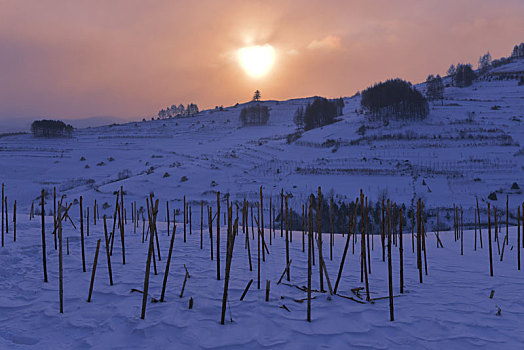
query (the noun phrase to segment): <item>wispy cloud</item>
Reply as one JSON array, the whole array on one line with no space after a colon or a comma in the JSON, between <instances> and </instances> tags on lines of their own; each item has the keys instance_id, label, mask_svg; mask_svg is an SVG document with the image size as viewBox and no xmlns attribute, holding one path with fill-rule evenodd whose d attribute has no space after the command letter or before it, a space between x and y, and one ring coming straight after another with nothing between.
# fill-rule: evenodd
<instances>
[{"instance_id":1,"label":"wispy cloud","mask_svg":"<svg viewBox=\"0 0 524 350\"><path fill-rule=\"evenodd\" d=\"M309 43L307 47L307 48L312 50L321 49L326 49L330 50L337 49L341 48L341 38L337 36L333 35L329 35L320 40L314 40Z\"/></svg>"}]
</instances>

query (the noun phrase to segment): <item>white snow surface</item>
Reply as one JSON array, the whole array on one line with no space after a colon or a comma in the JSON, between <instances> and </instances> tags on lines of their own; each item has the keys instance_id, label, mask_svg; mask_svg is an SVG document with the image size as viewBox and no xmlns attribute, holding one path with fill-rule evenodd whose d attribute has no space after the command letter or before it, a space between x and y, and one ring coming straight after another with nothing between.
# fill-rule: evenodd
<instances>
[{"instance_id":1,"label":"white snow surface","mask_svg":"<svg viewBox=\"0 0 524 350\"><path fill-rule=\"evenodd\" d=\"M44 284L41 260L41 230L39 217L29 223L26 215L19 215L17 242L13 242L12 232L6 235L6 246L0 249L0 321L0 348L64 348L124 349L135 348L162 349L316 349L320 348L431 349L451 348L456 349L518 349L524 342L522 289L524 285L523 272L516 269L516 229L511 227L503 262L499 261L494 243L494 277L489 276L487 233L483 230L484 248L474 251L474 232L464 231L464 255L460 256L460 241L454 241L452 232L440 232L444 248L436 248L436 235L428 232L427 245L428 274L423 276L424 282L419 284L415 255L412 251L411 233L404 234L405 294L399 294L399 250L393 245L393 277L395 322L390 322L388 298L366 303L364 290L358 298L350 289L361 287L359 262L360 238L356 242L354 255L350 246L338 292L361 302L317 292L312 292L312 322L306 322L306 302L296 302L308 295L292 285L307 286L307 254L302 252L302 232L294 232L290 245L291 279L288 285L276 284L285 265L285 245L278 229L269 246L269 230L265 234L270 253L261 264L261 289L257 289L257 242L249 232L253 271L249 271L245 235L241 233L235 241L225 326L219 323L223 288L225 244L221 248L222 280L216 280L216 260L210 261L209 237L204 229L204 246L200 250L200 227L194 224L192 233L184 244L182 225L178 223L165 303L148 302L145 320L140 319L142 294L130 291L134 288L142 290L148 244L141 242L141 226L135 235L131 223L126 224L126 264L122 265L120 242L117 234L111 259L114 285L109 284L102 222L90 226L90 236L86 238L87 273L82 272L79 233L68 224L64 227L64 241L69 238L70 252L67 256L64 242L64 314L59 314L58 273L58 255L53 246L52 217L47 217L47 257L49 282ZM372 299L388 296L387 264L382 261L380 236L374 235L369 282ZM151 271L149 295L159 300L169 243L165 223L158 223L162 261L157 262L158 276ZM336 234L333 261L329 257L328 235L324 235L324 255L331 282L335 282L346 237ZM102 240L91 303L86 302L97 239ZM313 269L312 289L319 290L318 257ZM190 273L183 296L179 297L185 273L184 264ZM244 300L239 299L250 278L254 281ZM265 301L265 280L271 280L270 299ZM190 297L194 300L194 309L187 309Z\"/></svg>"}]
</instances>

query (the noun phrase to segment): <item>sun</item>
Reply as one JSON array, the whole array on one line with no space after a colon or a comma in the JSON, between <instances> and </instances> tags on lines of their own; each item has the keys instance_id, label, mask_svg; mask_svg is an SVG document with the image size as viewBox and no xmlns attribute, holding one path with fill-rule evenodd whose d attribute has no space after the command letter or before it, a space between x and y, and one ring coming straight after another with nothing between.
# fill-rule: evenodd
<instances>
[{"instance_id":1,"label":"sun","mask_svg":"<svg viewBox=\"0 0 524 350\"><path fill-rule=\"evenodd\" d=\"M238 59L240 64L247 74L254 78L260 78L268 74L274 63L275 57L275 50L270 44L264 44L266 45L249 46L238 49Z\"/></svg>"}]
</instances>

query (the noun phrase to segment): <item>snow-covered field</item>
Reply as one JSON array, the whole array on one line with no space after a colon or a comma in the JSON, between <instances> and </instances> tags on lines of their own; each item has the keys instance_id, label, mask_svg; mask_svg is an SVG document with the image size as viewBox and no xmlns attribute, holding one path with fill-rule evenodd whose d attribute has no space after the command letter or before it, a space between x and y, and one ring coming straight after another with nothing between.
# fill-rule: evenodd
<instances>
[{"instance_id":1,"label":"snow-covered field","mask_svg":"<svg viewBox=\"0 0 524 350\"><path fill-rule=\"evenodd\" d=\"M440 209L440 224L448 228L453 218L449 211L455 202L464 207L464 225L472 227L476 196L479 200L483 224L486 220L486 202L504 212L509 194L509 223L516 224L517 206L524 201L524 144L524 88L514 80L481 80L466 88L446 87L444 101L432 103L429 117L425 121L380 123L368 121L360 111L360 97L345 98L344 114L339 122L304 133L299 139L288 144L287 136L297 131L292 119L296 109L305 106L311 99L262 102L272 110L268 126L240 127L239 114L243 105L201 112L196 117L137 122L76 130L72 139L41 139L28 135L0 136L0 182L5 184L10 220L15 199L18 213L17 242L13 243L11 231L6 237L6 246L0 250L0 347L72 348L293 348L302 349L362 347L387 348L520 348L524 342L523 272L516 270L516 227L512 227L502 263L495 250L495 276L490 278L487 245L473 252L473 232L465 231L465 256L451 233L441 233L444 248L436 249L435 234L428 233L428 273L422 285L418 281L415 257L411 250L411 234L405 235L405 294L395 298L395 322L390 322L386 298L365 304L325 293L314 293L311 324L306 321L306 302L296 302L307 294L295 287L276 283L285 266L284 242L278 233L262 266L261 289L256 289L256 240L250 241L254 270L249 272L243 234L236 242L231 274L230 293L226 326L219 325L223 282L216 280L216 262L210 260L208 231L204 228L204 249L200 251L200 201L216 207L216 193L229 194L232 201L257 201L262 185L267 218L269 195L276 201L282 188L290 197L290 205L298 214L309 195L321 186L325 197L341 202L353 201L361 188L373 204L384 196L411 209L419 197L424 201L428 232L435 229L436 208ZM140 319L141 294L130 289L142 289L148 245L141 242L141 224L136 235L129 223L126 227L126 266L121 263L118 243L113 254L114 287L108 284L102 224L91 225L91 235L86 239L87 273L82 272L78 231L66 224L63 239L69 238L70 255L64 255L65 314L58 314L58 263L51 237L52 218L47 216L49 283L43 284L39 217L29 223L28 216L32 202L37 209L42 188L46 191L46 214L52 215L52 188L72 206L71 219L79 225L79 195L91 210L96 199L101 215L113 215L115 193L123 186L129 219L131 201L145 208L145 199L151 192L162 203L159 218L161 254L157 275L151 276L151 297L159 297L169 242L165 225L165 202L173 209L181 210L184 195L193 208L193 235L183 244L179 225L165 303L149 303L145 321ZM387 296L387 265L383 263L379 236L372 236L374 245L370 283L372 298ZM301 233L296 232L291 247L291 284L306 285L307 257L302 251ZM359 300L350 289L360 287L359 247L356 243L355 254L348 255L339 293ZM97 238L102 240L92 303L86 303L92 261ZM331 280L335 279L346 238L336 235L334 259L326 261ZM398 295L398 249L394 248L394 291ZM186 264L190 275L183 298L179 297ZM255 279L244 301L238 301L249 279ZM266 280L271 280L270 302L264 301ZM318 266L314 268L313 288L318 289ZM523 59L506 69L523 69ZM187 308L190 297L195 300L192 311ZM496 200L487 199L494 192Z\"/></svg>"},{"instance_id":2,"label":"snow-covered field","mask_svg":"<svg viewBox=\"0 0 524 350\"><path fill-rule=\"evenodd\" d=\"M368 348L471 349L479 347L493 349L518 349L524 342L522 289L524 285L523 272L516 269L516 228L510 228L508 246L501 263L494 247L494 277L490 277L486 230L483 230L485 248L474 251L474 232L464 231L464 256L460 256L460 243L454 241L452 232L440 233L445 248L436 248L435 234L428 233L427 246L428 274L420 285L416 265L416 254L412 253L411 233L404 234L405 294L399 294L399 250L393 245L393 263L395 322L389 322L389 306L387 298L365 303L365 292L360 291L361 299L350 290L361 286L359 261L360 243L357 239L354 255L350 246L338 292L360 302L327 293L312 292L312 323L306 322L306 302L297 302L308 295L292 285L303 286L307 285L307 254L302 252L302 232L295 232L291 246L291 285L276 284L285 266L284 240L277 230L265 262L261 262L261 289L257 290L257 243L249 232L253 271L249 271L245 235L241 233L235 242L225 326L220 323L225 248L222 244L222 280L216 280L216 260L210 261L209 237L204 229L204 246L200 251L200 227L195 223L187 244L183 242L182 225L178 223L165 303L148 302L145 321L140 319L142 294L130 291L134 288L142 291L148 244L141 241L141 226L135 235L131 222L126 225L126 265L122 265L120 243L117 236L111 260L114 285L109 284L102 222L90 226L90 236L86 238L87 273L82 272L79 233L68 224L64 227L64 240L69 239L69 256L64 243L64 314L59 314L58 273L58 253L54 250L52 236L52 217L47 217L47 256L49 283L43 283L40 217L28 222L27 215L19 215L17 242L12 242L12 233L6 235L6 245L0 252L0 321L0 348L120 348L177 349L210 348L226 349L271 348L310 349L327 348ZM370 282L371 299L388 296L387 265L382 260L380 236L373 236ZM149 295L159 300L169 244L165 223L158 224L162 260L157 263L158 275L151 274ZM334 285L346 238L336 234L333 261L329 260L328 244L323 248L330 279ZM86 302L97 239L102 239L92 301ZM312 275L312 289L319 290L318 259ZM184 263L190 274L183 297L179 296L185 273ZM239 299L250 278L254 281L244 300ZM270 299L265 301L266 280L271 280ZM194 300L193 310L188 308L190 297Z\"/></svg>"}]
</instances>

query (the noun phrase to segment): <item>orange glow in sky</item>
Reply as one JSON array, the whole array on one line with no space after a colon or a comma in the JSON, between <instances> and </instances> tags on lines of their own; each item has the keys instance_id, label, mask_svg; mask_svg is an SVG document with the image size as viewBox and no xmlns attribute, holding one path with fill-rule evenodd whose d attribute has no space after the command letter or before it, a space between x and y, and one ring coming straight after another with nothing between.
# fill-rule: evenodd
<instances>
[{"instance_id":1,"label":"orange glow in sky","mask_svg":"<svg viewBox=\"0 0 524 350\"><path fill-rule=\"evenodd\" d=\"M0 118L49 116L59 118L74 118L94 116L116 116L132 119L155 115L160 108L174 104L196 102L200 109L250 100L255 89L261 90L263 99L284 99L317 95L329 97L349 96L375 82L394 77L401 77L414 82L424 81L428 74L444 74L451 63L469 62L476 66L479 57L489 50L494 58L509 55L514 44L524 41L524 0L493 0L308 0L210 0L188 1L161 0L149 1L134 0L88 1L53 0L0 0Z\"/></svg>"}]
</instances>

